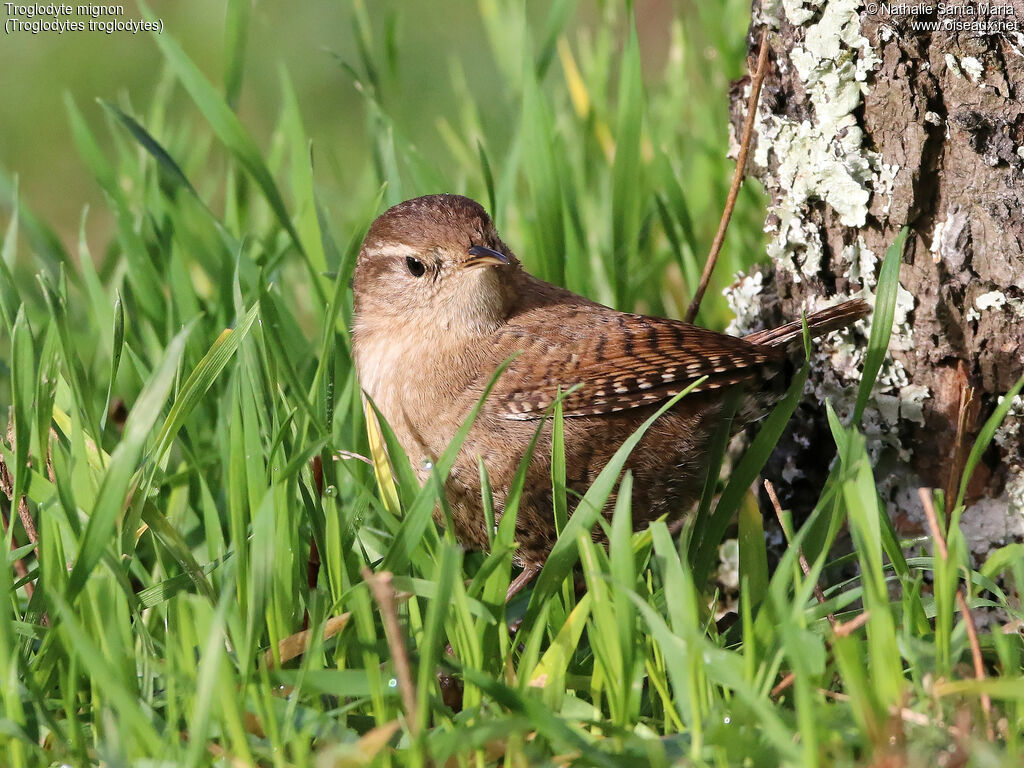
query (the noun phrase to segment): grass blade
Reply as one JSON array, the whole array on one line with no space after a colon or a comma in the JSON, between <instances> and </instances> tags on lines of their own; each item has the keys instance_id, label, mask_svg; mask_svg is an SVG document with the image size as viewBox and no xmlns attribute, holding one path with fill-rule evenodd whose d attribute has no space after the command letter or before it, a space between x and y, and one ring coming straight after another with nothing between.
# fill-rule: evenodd
<instances>
[{"instance_id":1,"label":"grass blade","mask_svg":"<svg viewBox=\"0 0 1024 768\"><path fill-rule=\"evenodd\" d=\"M79 548L78 556L68 582L65 599L71 606L111 540L114 526L124 506L146 439L153 427L171 390L187 337L193 328L189 325L171 340L160 363L140 394L127 418L121 441L112 453Z\"/></svg>"},{"instance_id":2,"label":"grass blade","mask_svg":"<svg viewBox=\"0 0 1024 768\"><path fill-rule=\"evenodd\" d=\"M879 275L873 316L868 346L853 416L853 424L859 423L869 399L871 392L887 351L892 329L899 286L899 276L903 247L910 228L904 227L886 252Z\"/></svg>"},{"instance_id":3,"label":"grass blade","mask_svg":"<svg viewBox=\"0 0 1024 768\"><path fill-rule=\"evenodd\" d=\"M228 0L226 9L225 30L224 78L225 100L232 109L237 107L242 85L248 37L248 29L251 13L251 0Z\"/></svg>"}]
</instances>

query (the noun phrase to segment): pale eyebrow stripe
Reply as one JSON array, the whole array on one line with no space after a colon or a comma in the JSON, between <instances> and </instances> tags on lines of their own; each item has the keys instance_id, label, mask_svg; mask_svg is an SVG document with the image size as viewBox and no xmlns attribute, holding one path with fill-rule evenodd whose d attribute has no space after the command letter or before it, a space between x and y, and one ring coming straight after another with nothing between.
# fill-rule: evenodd
<instances>
[{"instance_id":1,"label":"pale eyebrow stripe","mask_svg":"<svg viewBox=\"0 0 1024 768\"><path fill-rule=\"evenodd\" d=\"M372 248L367 248L366 254L376 256L414 256L418 253L417 249L410 245L399 243L386 243Z\"/></svg>"}]
</instances>

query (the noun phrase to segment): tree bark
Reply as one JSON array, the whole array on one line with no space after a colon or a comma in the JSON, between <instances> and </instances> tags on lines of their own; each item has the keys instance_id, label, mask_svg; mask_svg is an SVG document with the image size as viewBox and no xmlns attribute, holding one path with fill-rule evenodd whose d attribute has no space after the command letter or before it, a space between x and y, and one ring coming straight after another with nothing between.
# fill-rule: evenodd
<instances>
[{"instance_id":1,"label":"tree bark","mask_svg":"<svg viewBox=\"0 0 1024 768\"><path fill-rule=\"evenodd\" d=\"M771 68L763 89L748 173L760 179L771 199L765 224L772 264L763 275L742 276L728 293L737 312L736 331L749 331L853 295L873 294L882 257L903 226L910 228L901 268L899 296L891 346L861 428L867 436L879 487L899 530L907 534L925 530L917 487L952 488L973 441L999 399L1024 372L1024 61L1024 0L982 6L965 0L927 8L835 0L754 0L749 42L753 56L764 28L769 30ZM768 468L787 506L806 512L816 500L832 440L817 406L828 397L843 418L851 414L866 340L866 326L818 348L810 407L799 412L787 441ZM977 554L1024 535L1024 402L1018 399L974 475L962 524L971 547ZM750 83L742 81L733 86L731 127L738 136ZM961 401L968 386L975 394L961 417Z\"/></svg>"}]
</instances>

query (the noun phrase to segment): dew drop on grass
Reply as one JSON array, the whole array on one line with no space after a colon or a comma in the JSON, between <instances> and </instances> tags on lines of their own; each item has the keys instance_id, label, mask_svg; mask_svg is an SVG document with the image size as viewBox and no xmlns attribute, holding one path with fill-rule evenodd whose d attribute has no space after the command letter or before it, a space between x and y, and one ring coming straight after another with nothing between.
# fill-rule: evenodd
<instances>
[{"instance_id":1,"label":"dew drop on grass","mask_svg":"<svg viewBox=\"0 0 1024 768\"><path fill-rule=\"evenodd\" d=\"M427 459L424 459L421 464L421 469L428 472L432 470L434 466L433 462Z\"/></svg>"},{"instance_id":2,"label":"dew drop on grass","mask_svg":"<svg viewBox=\"0 0 1024 768\"><path fill-rule=\"evenodd\" d=\"M391 678L388 682L388 687L391 688L397 688L398 683L397 679L393 678Z\"/></svg>"},{"instance_id":3,"label":"dew drop on grass","mask_svg":"<svg viewBox=\"0 0 1024 768\"><path fill-rule=\"evenodd\" d=\"M325 495L330 496L328 497L333 497L337 496L338 492L336 486L332 485L328 485L324 491Z\"/></svg>"}]
</instances>

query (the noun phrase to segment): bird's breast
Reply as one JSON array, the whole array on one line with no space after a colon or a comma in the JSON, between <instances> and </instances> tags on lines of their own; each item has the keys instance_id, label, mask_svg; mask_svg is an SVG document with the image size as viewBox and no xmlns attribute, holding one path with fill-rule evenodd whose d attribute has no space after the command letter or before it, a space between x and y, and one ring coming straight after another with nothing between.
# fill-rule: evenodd
<instances>
[{"instance_id":1,"label":"bird's breast","mask_svg":"<svg viewBox=\"0 0 1024 768\"><path fill-rule=\"evenodd\" d=\"M386 415L401 398L405 377L399 373L407 369L407 363L413 358L411 345L400 337L390 334L363 331L355 336L353 348L357 372L361 388Z\"/></svg>"},{"instance_id":2,"label":"bird's breast","mask_svg":"<svg viewBox=\"0 0 1024 768\"><path fill-rule=\"evenodd\" d=\"M354 338L353 348L357 372L362 390L370 397L391 426L413 461L437 456L444 449L476 398L468 383L478 377L478 361L466 350L479 349L479 345L455 344L453 339L410 338L407 328L399 332L382 332L358 330Z\"/></svg>"}]
</instances>

